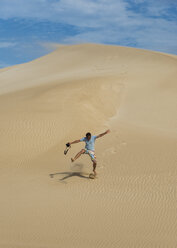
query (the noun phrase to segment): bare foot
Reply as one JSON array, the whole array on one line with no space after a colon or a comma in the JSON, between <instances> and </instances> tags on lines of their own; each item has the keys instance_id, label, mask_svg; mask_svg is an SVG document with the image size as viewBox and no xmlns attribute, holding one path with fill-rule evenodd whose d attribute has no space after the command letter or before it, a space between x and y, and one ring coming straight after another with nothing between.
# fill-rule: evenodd
<instances>
[{"instance_id":1,"label":"bare foot","mask_svg":"<svg viewBox=\"0 0 177 248\"><path fill-rule=\"evenodd\" d=\"M71 162L74 162L74 160L75 159L71 158Z\"/></svg>"}]
</instances>

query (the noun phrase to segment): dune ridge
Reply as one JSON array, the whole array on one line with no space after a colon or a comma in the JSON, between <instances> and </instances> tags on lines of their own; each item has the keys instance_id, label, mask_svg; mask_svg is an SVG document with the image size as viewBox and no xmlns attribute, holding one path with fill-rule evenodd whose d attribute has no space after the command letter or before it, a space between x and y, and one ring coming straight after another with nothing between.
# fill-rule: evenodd
<instances>
[{"instance_id":1,"label":"dune ridge","mask_svg":"<svg viewBox=\"0 0 177 248\"><path fill-rule=\"evenodd\" d=\"M177 154L177 56L131 48L114 46L90 44L77 45L60 47L52 53L25 64L0 69L0 158L1 162L0 187L1 199L0 210L0 247L14 248L55 247L129 247L168 247L172 248L177 246L176 198ZM69 158L83 147L83 143L73 145L67 156L63 155L65 143L82 137L88 131L94 134L98 134L108 128L112 129L110 134L96 141L96 151L98 162L98 178L94 180L89 180L88 176L92 169L89 158L84 155L72 165Z\"/></svg>"}]
</instances>

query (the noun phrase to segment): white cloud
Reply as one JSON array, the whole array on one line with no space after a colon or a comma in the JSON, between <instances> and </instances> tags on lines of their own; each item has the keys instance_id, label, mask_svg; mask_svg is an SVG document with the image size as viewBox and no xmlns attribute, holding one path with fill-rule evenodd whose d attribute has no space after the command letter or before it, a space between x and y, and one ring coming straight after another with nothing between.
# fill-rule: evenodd
<instances>
[{"instance_id":1,"label":"white cloud","mask_svg":"<svg viewBox=\"0 0 177 248\"><path fill-rule=\"evenodd\" d=\"M125 21L127 18L126 9L127 3L122 0L110 0L109 3L105 0L89 0L91 1L83 0L62 0L58 1L42 0L0 0L0 18L5 19L17 17L20 18L27 18L46 19L46 20L62 22L72 25L75 25L81 27L98 27L104 25L108 23L113 23L116 21Z\"/></svg>"},{"instance_id":2,"label":"white cloud","mask_svg":"<svg viewBox=\"0 0 177 248\"><path fill-rule=\"evenodd\" d=\"M149 15L159 17L163 15L169 15L169 12L172 8L177 10L177 1L175 0L160 0L160 3L159 1L151 0L134 0L134 3L137 4L141 4L142 7L143 5L144 10L146 13L146 15ZM133 0L129 0L131 1Z\"/></svg>"},{"instance_id":3,"label":"white cloud","mask_svg":"<svg viewBox=\"0 0 177 248\"><path fill-rule=\"evenodd\" d=\"M118 1L113 0L107 1L100 1L89 0L91 1L83 0L62 0L59 2L57 2L53 5L60 15L60 19L64 21L66 23L82 27L100 27L107 26L111 24L115 24L117 22L122 22L127 21L128 15L127 17L127 12L126 8L127 4L125 1L121 0L116 0Z\"/></svg>"},{"instance_id":4,"label":"white cloud","mask_svg":"<svg viewBox=\"0 0 177 248\"><path fill-rule=\"evenodd\" d=\"M0 19L17 18L31 18L42 21L45 20L67 24L77 27L80 33L74 36L69 34L67 38L60 38L59 42L64 43L77 43L84 42L107 43L113 43L123 45L129 45L134 44L139 47L157 50L165 49L171 52L177 53L177 22L170 19L164 18L164 15L168 16L171 7L177 10L177 0L162 0L160 1L148 0L69 0L0 0ZM136 10L136 4L141 4L143 7L142 12ZM157 18L151 18L155 16Z\"/></svg>"},{"instance_id":5,"label":"white cloud","mask_svg":"<svg viewBox=\"0 0 177 248\"><path fill-rule=\"evenodd\" d=\"M104 27L108 27L110 28L120 26L124 27L129 26L137 25L141 23L147 19L142 15L137 13L131 9L127 8L139 3L144 4L147 14L152 15L156 15L160 16L162 14L167 13L170 6L174 6L174 1L170 0L161 0L161 4L159 4L159 1L145 0L89 0L12 0L0 0L0 19L16 18L32 18L52 21L59 22L72 25L79 27L88 27L93 28ZM177 2L175 6L177 7Z\"/></svg>"},{"instance_id":6,"label":"white cloud","mask_svg":"<svg viewBox=\"0 0 177 248\"><path fill-rule=\"evenodd\" d=\"M14 42L9 42L3 41L1 42L0 40L0 48L6 48L15 46L17 44Z\"/></svg>"}]
</instances>

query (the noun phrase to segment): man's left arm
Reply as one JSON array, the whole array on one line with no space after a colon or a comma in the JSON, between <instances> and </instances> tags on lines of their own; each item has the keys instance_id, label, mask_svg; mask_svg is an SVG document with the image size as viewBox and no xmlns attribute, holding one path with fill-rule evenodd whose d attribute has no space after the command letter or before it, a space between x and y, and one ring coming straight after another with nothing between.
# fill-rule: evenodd
<instances>
[{"instance_id":1,"label":"man's left arm","mask_svg":"<svg viewBox=\"0 0 177 248\"><path fill-rule=\"evenodd\" d=\"M95 137L98 138L99 138L111 132L110 131L109 129L107 130L103 133L100 134Z\"/></svg>"}]
</instances>

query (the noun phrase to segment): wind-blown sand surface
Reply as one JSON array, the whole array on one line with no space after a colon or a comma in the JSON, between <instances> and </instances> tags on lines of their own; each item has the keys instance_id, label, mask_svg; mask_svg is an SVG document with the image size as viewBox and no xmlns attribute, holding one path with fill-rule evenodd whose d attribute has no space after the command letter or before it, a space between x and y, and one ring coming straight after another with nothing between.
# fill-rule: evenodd
<instances>
[{"instance_id":1,"label":"wind-blown sand surface","mask_svg":"<svg viewBox=\"0 0 177 248\"><path fill-rule=\"evenodd\" d=\"M50 54L28 63L7 68L0 70L0 248L56 248L60 247L69 248L102 248L119 247L123 248L162 247L177 248L177 110L177 56L130 48L100 45L85 44L85 45L64 46ZM87 131L97 135L110 127L111 133L96 141L97 168L98 178L93 180L87 178L92 169L92 165L89 158L85 154L72 165L69 159L83 147L83 143L73 145L71 150L64 156L65 143L83 137Z\"/></svg>"}]
</instances>

